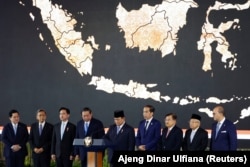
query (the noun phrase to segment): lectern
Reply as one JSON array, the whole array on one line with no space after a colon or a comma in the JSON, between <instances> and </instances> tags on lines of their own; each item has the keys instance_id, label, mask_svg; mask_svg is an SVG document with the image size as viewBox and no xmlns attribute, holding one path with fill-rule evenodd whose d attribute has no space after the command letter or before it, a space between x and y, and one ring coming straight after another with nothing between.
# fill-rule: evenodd
<instances>
[{"instance_id":1,"label":"lectern","mask_svg":"<svg viewBox=\"0 0 250 167\"><path fill-rule=\"evenodd\" d=\"M103 139L92 139L92 141L91 145L87 146L85 142L83 141L86 139L74 139L73 144L75 146L83 147L87 152L87 166L90 167L102 167L103 165L103 152L107 147L104 142Z\"/></svg>"}]
</instances>

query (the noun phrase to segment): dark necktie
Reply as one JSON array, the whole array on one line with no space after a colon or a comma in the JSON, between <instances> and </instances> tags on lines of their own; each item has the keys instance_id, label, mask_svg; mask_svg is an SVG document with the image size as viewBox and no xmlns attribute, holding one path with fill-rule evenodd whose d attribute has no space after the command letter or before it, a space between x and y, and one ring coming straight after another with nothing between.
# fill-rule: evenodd
<instances>
[{"instance_id":1,"label":"dark necktie","mask_svg":"<svg viewBox=\"0 0 250 167\"><path fill-rule=\"evenodd\" d=\"M144 135L146 133L148 124L149 121L146 121L144 128Z\"/></svg>"}]
</instances>

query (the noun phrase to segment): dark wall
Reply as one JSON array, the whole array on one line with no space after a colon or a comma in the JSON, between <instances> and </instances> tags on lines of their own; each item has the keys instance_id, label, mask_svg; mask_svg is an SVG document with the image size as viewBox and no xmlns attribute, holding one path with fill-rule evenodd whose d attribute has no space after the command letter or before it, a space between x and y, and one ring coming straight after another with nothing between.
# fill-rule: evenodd
<instances>
[{"instance_id":1,"label":"dark wall","mask_svg":"<svg viewBox=\"0 0 250 167\"><path fill-rule=\"evenodd\" d=\"M230 41L230 51L238 54L237 60L238 68L233 71L224 68L220 54L216 52L216 42L213 46L212 71L205 72L201 68L203 60L202 51L197 51L197 43L201 34L201 28L205 21L206 9L215 2L213 1L206 2L199 0L199 8L190 9L187 14L187 24L179 31L176 49L177 55L170 54L162 58L160 52L151 50L139 52L138 48L130 49L126 48L123 34L117 26L117 19L114 14L119 1L98 1L94 0L84 1L79 0L71 1L67 0L59 1L69 12L73 13L75 18L83 21L86 25L80 30L80 25L76 25L76 31L82 31L84 41L88 36L95 35L96 43L100 44L100 49L95 51L93 55L93 71L92 76L104 76L111 79L116 83L128 85L129 80L140 83L157 83L157 87L149 91L159 91L164 95L169 95L172 99L168 102L160 102L150 99L131 98L123 94L115 93L111 94L98 90L93 86L87 84L92 80L90 75L81 76L75 68L69 64L55 46L54 41L48 28L42 22L39 10L31 5L31 2L25 2L25 8L16 1L2 0L0 4L0 18L1 22L0 35L0 104L1 108L0 117L0 126L8 122L8 112L12 109L18 109L21 114L21 120L29 125L35 121L35 113L38 108L45 108L48 113L48 121L54 123L58 121L58 110L62 105L71 109L71 122L76 123L80 118L80 112L82 108L87 106L92 108L95 117L101 119L107 128L113 121L113 111L117 109L124 109L128 123L135 127L142 118L142 109L145 104L152 104L156 109L155 117L163 122L165 114L174 111L178 116L178 123L180 127L187 128L191 113L198 113L203 117L202 126L209 129L213 121L207 114L198 112L200 108L207 108L211 109L218 104L205 102L208 97L217 97L221 99L234 99L233 101L223 104L227 113L227 117L233 121L240 120L236 125L238 129L249 130L249 118L239 119L241 110L250 107L249 100L250 95L249 88L250 81L249 76L250 66L248 65L250 61L249 55L250 37L249 29L250 24L249 19L250 10L239 11L231 10L214 12L209 20L215 25L236 18L240 18L240 29L226 31L223 35ZM139 9L144 2L153 6L162 1L142 1L128 0L121 3L128 10ZM173 104L174 97L185 97L189 95L202 99L197 103L185 105ZM110 44L112 49L108 51L103 50L106 44ZM36 18L33 22L29 15L31 11ZM43 33L44 41L39 40L39 33ZM84 16L78 15L78 11L84 11ZM242 98L238 101L236 97ZM171 85L166 86L167 82Z\"/></svg>"}]
</instances>

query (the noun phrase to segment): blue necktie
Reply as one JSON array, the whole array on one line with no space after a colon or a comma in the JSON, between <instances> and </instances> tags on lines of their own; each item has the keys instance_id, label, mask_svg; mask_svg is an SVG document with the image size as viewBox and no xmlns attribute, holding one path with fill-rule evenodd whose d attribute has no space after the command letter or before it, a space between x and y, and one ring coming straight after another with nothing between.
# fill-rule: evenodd
<instances>
[{"instance_id":1,"label":"blue necktie","mask_svg":"<svg viewBox=\"0 0 250 167\"><path fill-rule=\"evenodd\" d=\"M42 124L40 124L39 127L39 135L43 134L42 133Z\"/></svg>"},{"instance_id":2,"label":"blue necktie","mask_svg":"<svg viewBox=\"0 0 250 167\"><path fill-rule=\"evenodd\" d=\"M217 123L216 130L216 134L215 138L217 138L220 127L220 123Z\"/></svg>"},{"instance_id":3,"label":"blue necktie","mask_svg":"<svg viewBox=\"0 0 250 167\"><path fill-rule=\"evenodd\" d=\"M117 134L118 134L120 130L120 126L117 126Z\"/></svg>"},{"instance_id":4,"label":"blue necktie","mask_svg":"<svg viewBox=\"0 0 250 167\"><path fill-rule=\"evenodd\" d=\"M86 134L88 130L88 126L89 126L87 122L85 122L84 127L85 134Z\"/></svg>"},{"instance_id":5,"label":"blue necktie","mask_svg":"<svg viewBox=\"0 0 250 167\"><path fill-rule=\"evenodd\" d=\"M17 130L17 124L14 124L14 132L16 136Z\"/></svg>"}]
</instances>

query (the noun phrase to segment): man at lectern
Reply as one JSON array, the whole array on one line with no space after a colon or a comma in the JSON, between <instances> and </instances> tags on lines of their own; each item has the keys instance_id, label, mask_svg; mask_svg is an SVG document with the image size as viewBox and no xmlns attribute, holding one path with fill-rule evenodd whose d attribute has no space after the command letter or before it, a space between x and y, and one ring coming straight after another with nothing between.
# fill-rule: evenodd
<instances>
[{"instance_id":1,"label":"man at lectern","mask_svg":"<svg viewBox=\"0 0 250 167\"><path fill-rule=\"evenodd\" d=\"M84 138L89 136L90 137L93 139L102 139L105 133L103 123L99 120L93 117L92 111L90 108L86 107L81 111L82 120L81 120L77 123L76 134L76 138L84 139ZM76 160L81 160L81 167L87 167L87 151L82 147L76 146L75 148Z\"/></svg>"}]
</instances>

